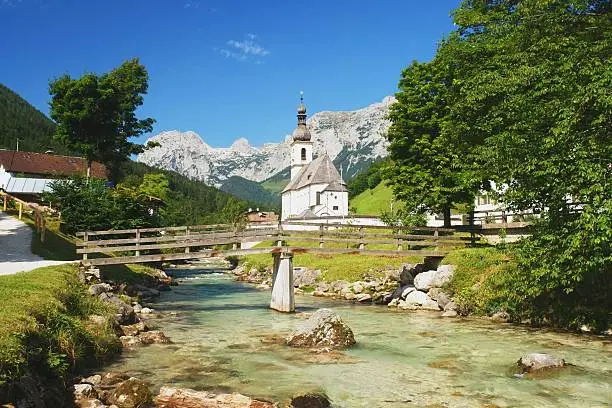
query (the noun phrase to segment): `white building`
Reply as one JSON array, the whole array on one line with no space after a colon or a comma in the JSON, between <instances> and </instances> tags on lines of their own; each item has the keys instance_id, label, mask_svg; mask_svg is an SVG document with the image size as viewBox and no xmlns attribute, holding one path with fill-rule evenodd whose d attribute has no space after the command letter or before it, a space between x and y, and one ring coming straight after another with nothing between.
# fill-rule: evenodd
<instances>
[{"instance_id":1,"label":"white building","mask_svg":"<svg viewBox=\"0 0 612 408\"><path fill-rule=\"evenodd\" d=\"M327 154L313 160L313 146L310 133L306 125L306 109L301 98L297 116L298 124L292 136L291 151L291 180L281 194L282 203L281 220L323 217L348 217L348 190L340 174Z\"/></svg>"}]
</instances>

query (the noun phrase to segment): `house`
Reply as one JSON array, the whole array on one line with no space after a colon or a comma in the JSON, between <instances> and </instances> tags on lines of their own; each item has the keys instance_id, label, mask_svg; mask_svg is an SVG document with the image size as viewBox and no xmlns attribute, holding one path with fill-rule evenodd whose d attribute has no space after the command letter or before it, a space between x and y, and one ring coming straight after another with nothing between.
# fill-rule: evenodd
<instances>
[{"instance_id":1,"label":"house","mask_svg":"<svg viewBox=\"0 0 612 408\"><path fill-rule=\"evenodd\" d=\"M297 127L293 133L290 149L291 159L291 179L281 194L282 209L281 214L281 220L296 219L309 219L321 217L348 217L348 191L345 183L329 156L325 154L313 160L313 144L311 140L311 136L306 124L306 108L303 103L302 95L298 109L297 115L298 121Z\"/></svg>"},{"instance_id":2,"label":"house","mask_svg":"<svg viewBox=\"0 0 612 408\"><path fill-rule=\"evenodd\" d=\"M34 198L44 192L49 190L50 183L57 179L61 179L77 175L85 176L87 171L87 163L85 159L80 157L66 156L43 153L39 153L9 150L0 150L0 189L10 194L27 198ZM106 166L93 161L91 169L91 177L105 179L107 175Z\"/></svg>"},{"instance_id":3,"label":"house","mask_svg":"<svg viewBox=\"0 0 612 408\"><path fill-rule=\"evenodd\" d=\"M258 207L254 210L250 207L247 213L247 218L248 222L256 224L261 223L278 223L278 215L273 212L260 211Z\"/></svg>"}]
</instances>

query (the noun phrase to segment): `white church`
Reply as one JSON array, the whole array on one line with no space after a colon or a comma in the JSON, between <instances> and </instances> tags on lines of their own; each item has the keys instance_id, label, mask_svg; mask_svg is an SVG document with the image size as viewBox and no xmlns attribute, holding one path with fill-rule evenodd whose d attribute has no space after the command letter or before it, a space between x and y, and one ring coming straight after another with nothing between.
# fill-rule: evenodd
<instances>
[{"instance_id":1,"label":"white church","mask_svg":"<svg viewBox=\"0 0 612 408\"><path fill-rule=\"evenodd\" d=\"M348 192L346 184L330 158L326 153L313 160L313 144L310 133L306 124L306 110L301 97L297 112L298 124L292 135L291 148L291 180L281 193L282 204L281 220L296 219L311 219L321 217L347 217L349 212L348 203Z\"/></svg>"}]
</instances>

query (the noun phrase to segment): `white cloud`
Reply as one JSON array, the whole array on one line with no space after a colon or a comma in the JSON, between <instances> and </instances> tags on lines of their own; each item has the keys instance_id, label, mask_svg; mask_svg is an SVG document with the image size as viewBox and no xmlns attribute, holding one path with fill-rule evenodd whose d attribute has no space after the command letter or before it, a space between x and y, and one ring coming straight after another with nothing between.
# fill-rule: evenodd
<instances>
[{"instance_id":1,"label":"white cloud","mask_svg":"<svg viewBox=\"0 0 612 408\"><path fill-rule=\"evenodd\" d=\"M251 33L247 33L244 40L240 41L234 40L229 40L226 44L229 48L223 48L218 51L227 58L235 59L240 61L244 61L254 59L256 63L261 63L261 58L269 55L270 51L264 48L263 46L256 42L257 36Z\"/></svg>"}]
</instances>

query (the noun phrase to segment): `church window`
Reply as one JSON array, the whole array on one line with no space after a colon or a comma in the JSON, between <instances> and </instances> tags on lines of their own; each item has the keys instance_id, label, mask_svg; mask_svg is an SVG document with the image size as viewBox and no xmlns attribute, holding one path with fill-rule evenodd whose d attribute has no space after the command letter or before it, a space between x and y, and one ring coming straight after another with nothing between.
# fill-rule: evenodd
<instances>
[{"instance_id":1,"label":"church window","mask_svg":"<svg viewBox=\"0 0 612 408\"><path fill-rule=\"evenodd\" d=\"M317 192L316 195L316 205L320 205L321 203L321 192Z\"/></svg>"},{"instance_id":2,"label":"church window","mask_svg":"<svg viewBox=\"0 0 612 408\"><path fill-rule=\"evenodd\" d=\"M302 148L301 151L301 160L304 161L306 160L306 148Z\"/></svg>"},{"instance_id":3,"label":"church window","mask_svg":"<svg viewBox=\"0 0 612 408\"><path fill-rule=\"evenodd\" d=\"M333 206L333 210L336 211L338 210L338 206Z\"/></svg>"}]
</instances>

